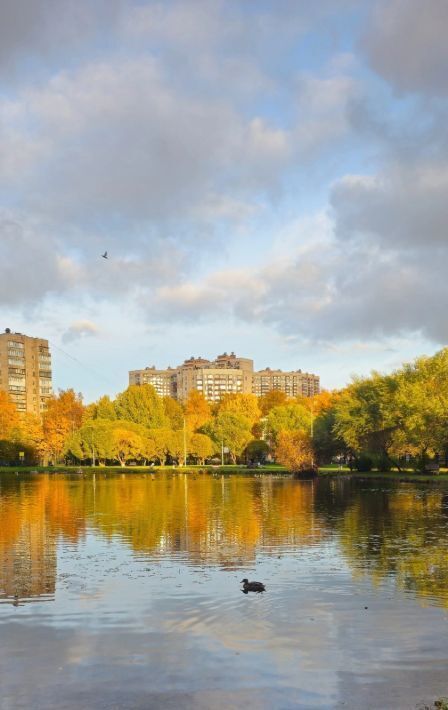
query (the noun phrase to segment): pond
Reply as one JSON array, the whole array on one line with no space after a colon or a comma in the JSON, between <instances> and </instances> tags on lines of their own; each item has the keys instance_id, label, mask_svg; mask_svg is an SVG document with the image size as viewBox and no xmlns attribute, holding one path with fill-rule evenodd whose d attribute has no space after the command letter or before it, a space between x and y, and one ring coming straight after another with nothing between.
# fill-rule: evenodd
<instances>
[{"instance_id":1,"label":"pond","mask_svg":"<svg viewBox=\"0 0 448 710\"><path fill-rule=\"evenodd\" d=\"M97 474L84 475L3 475L0 479L0 703L1 709L158 708L416 708L448 694L448 486L351 480L296 481L286 477L183 474ZM265 583L266 592L243 594L240 580L245 577Z\"/></svg>"}]
</instances>

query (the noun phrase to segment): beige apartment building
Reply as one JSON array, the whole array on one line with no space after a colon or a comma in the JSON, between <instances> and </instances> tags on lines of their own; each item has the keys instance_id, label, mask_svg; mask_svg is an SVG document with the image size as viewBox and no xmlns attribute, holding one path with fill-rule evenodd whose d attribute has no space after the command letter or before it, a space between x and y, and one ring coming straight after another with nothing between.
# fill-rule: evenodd
<instances>
[{"instance_id":1,"label":"beige apartment building","mask_svg":"<svg viewBox=\"0 0 448 710\"><path fill-rule=\"evenodd\" d=\"M159 370L154 366L139 370L129 371L129 385L136 385L149 384L153 386L159 396L169 396L176 398L177 383L176 382L176 371L170 367L164 370Z\"/></svg>"},{"instance_id":2,"label":"beige apartment building","mask_svg":"<svg viewBox=\"0 0 448 710\"><path fill-rule=\"evenodd\" d=\"M301 370L286 372L279 370L273 370L269 368L253 373L253 379L252 392L258 396L262 396L272 390L278 390L283 392L289 397L294 397L303 396L307 397L319 394L320 390L320 380L319 376L307 373L303 373Z\"/></svg>"},{"instance_id":3,"label":"beige apartment building","mask_svg":"<svg viewBox=\"0 0 448 710\"><path fill-rule=\"evenodd\" d=\"M33 413L39 415L46 407L47 400L52 394L52 381L51 358L48 341L43 339L31 337L18 333L13 333L7 328L4 333L0 334L0 390L7 391L20 413Z\"/></svg>"},{"instance_id":4,"label":"beige apartment building","mask_svg":"<svg viewBox=\"0 0 448 710\"><path fill-rule=\"evenodd\" d=\"M200 391L209 402L219 401L223 395L230 393L253 393L260 397L271 390L281 390L291 397L302 396L312 396L320 391L319 377L299 370L291 372L267 369L254 373L253 359L239 357L233 353L220 355L213 361L199 357L191 357L175 369L158 370L154 367L129 371L129 384L152 384L160 396L169 395L181 401L186 400L190 391L195 390Z\"/></svg>"}]
</instances>

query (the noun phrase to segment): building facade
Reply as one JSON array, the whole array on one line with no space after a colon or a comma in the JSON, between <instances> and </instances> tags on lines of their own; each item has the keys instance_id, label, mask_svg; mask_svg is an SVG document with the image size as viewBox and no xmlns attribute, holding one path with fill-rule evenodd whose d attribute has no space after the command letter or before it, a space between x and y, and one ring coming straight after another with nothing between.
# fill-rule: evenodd
<instances>
[{"instance_id":1,"label":"building facade","mask_svg":"<svg viewBox=\"0 0 448 710\"><path fill-rule=\"evenodd\" d=\"M149 384L153 386L159 396L163 397L168 396L176 398L177 385L176 376L176 370L169 368L162 370L157 369L153 366L140 370L129 371L129 384L134 385Z\"/></svg>"},{"instance_id":2,"label":"building facade","mask_svg":"<svg viewBox=\"0 0 448 710\"><path fill-rule=\"evenodd\" d=\"M8 392L17 409L21 413L31 413L39 415L45 410L47 401L52 394L52 380L51 357L48 341L43 339L31 337L18 333L13 333L7 328L4 333L0 334L0 389Z\"/></svg>"},{"instance_id":3,"label":"building facade","mask_svg":"<svg viewBox=\"0 0 448 710\"><path fill-rule=\"evenodd\" d=\"M303 396L307 397L319 394L320 390L320 380L319 376L308 373L303 373L301 370L285 372L281 370L272 370L271 367L254 373L252 389L253 393L260 397L272 390L278 390L283 392L289 397L294 397Z\"/></svg>"},{"instance_id":4,"label":"building facade","mask_svg":"<svg viewBox=\"0 0 448 710\"><path fill-rule=\"evenodd\" d=\"M253 359L237 357L233 352L229 354L224 353L212 361L199 357L191 357L176 369L158 370L155 367L129 371L129 384L152 384L160 396L168 395L184 402L192 390L200 391L209 402L219 401L223 395L231 393L252 393L260 397L271 390L281 390L289 397L312 396L320 392L320 381L318 376L300 371L284 372L268 368L254 373Z\"/></svg>"}]
</instances>

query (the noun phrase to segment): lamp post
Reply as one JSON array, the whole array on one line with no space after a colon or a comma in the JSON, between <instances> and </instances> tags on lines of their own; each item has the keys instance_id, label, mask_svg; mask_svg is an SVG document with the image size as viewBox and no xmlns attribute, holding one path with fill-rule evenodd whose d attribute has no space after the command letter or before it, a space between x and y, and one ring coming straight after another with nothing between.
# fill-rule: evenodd
<instances>
[{"instance_id":1,"label":"lamp post","mask_svg":"<svg viewBox=\"0 0 448 710\"><path fill-rule=\"evenodd\" d=\"M186 421L184 416L183 421L183 436L184 456L184 467L186 467L187 463L187 452L186 433Z\"/></svg>"}]
</instances>

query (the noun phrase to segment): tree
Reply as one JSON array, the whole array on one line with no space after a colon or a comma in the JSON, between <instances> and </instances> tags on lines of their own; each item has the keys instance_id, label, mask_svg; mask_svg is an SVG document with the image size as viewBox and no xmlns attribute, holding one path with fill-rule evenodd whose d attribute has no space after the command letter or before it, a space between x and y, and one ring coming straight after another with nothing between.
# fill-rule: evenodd
<instances>
[{"instance_id":1,"label":"tree","mask_svg":"<svg viewBox=\"0 0 448 710\"><path fill-rule=\"evenodd\" d=\"M246 456L249 461L260 462L265 461L270 449L266 441L255 439L247 444L246 451Z\"/></svg>"},{"instance_id":2,"label":"tree","mask_svg":"<svg viewBox=\"0 0 448 710\"><path fill-rule=\"evenodd\" d=\"M290 471L294 473L302 473L314 469L313 460L313 454L310 435L302 431L290 431L282 431L278 432L276 445L275 449L276 461L283 465Z\"/></svg>"},{"instance_id":3,"label":"tree","mask_svg":"<svg viewBox=\"0 0 448 710\"><path fill-rule=\"evenodd\" d=\"M114 431L120 424L109 419L93 419L85 423L70 439L67 445L67 452L81 460L89 459L93 462L97 461L101 463L114 458ZM136 426L131 423L126 423L127 428L134 430Z\"/></svg>"},{"instance_id":4,"label":"tree","mask_svg":"<svg viewBox=\"0 0 448 710\"><path fill-rule=\"evenodd\" d=\"M189 449L189 453L203 465L206 458L209 458L213 454L215 446L209 436L199 433L195 433L190 437Z\"/></svg>"},{"instance_id":5,"label":"tree","mask_svg":"<svg viewBox=\"0 0 448 710\"><path fill-rule=\"evenodd\" d=\"M249 420L241 414L237 414L230 412L224 412L217 415L213 422L204 428L204 433L209 434L215 443L221 448L221 444L228 449L232 463L236 463L236 458L242 454L247 445L252 439L252 435Z\"/></svg>"},{"instance_id":6,"label":"tree","mask_svg":"<svg viewBox=\"0 0 448 710\"><path fill-rule=\"evenodd\" d=\"M208 402L201 393L196 390L191 390L189 393L184 407L187 426L190 431L195 432L200 429L210 421L212 416L210 404Z\"/></svg>"},{"instance_id":7,"label":"tree","mask_svg":"<svg viewBox=\"0 0 448 710\"><path fill-rule=\"evenodd\" d=\"M57 462L64 452L66 448L69 438L82 425L83 413L82 396L70 389L65 391L61 390L57 396L53 395L47 402L47 408L44 413L43 418L43 430L45 439L46 449L53 462Z\"/></svg>"},{"instance_id":8,"label":"tree","mask_svg":"<svg viewBox=\"0 0 448 710\"><path fill-rule=\"evenodd\" d=\"M258 402L258 398L254 394L241 393L229 393L224 395L218 404L217 409L217 414L227 412L244 415L252 427L260 418L261 412Z\"/></svg>"},{"instance_id":9,"label":"tree","mask_svg":"<svg viewBox=\"0 0 448 710\"><path fill-rule=\"evenodd\" d=\"M259 398L259 405L262 415L263 416L267 416L271 410L275 407L280 406L286 404L288 398L287 397L286 393L280 390L270 390L264 395Z\"/></svg>"},{"instance_id":10,"label":"tree","mask_svg":"<svg viewBox=\"0 0 448 710\"><path fill-rule=\"evenodd\" d=\"M164 411L162 399L158 396L154 387L148 384L141 385L131 385L123 392L118 395L115 401L115 409L118 419L140 424L148 428L159 428L167 425L168 419Z\"/></svg>"},{"instance_id":11,"label":"tree","mask_svg":"<svg viewBox=\"0 0 448 710\"><path fill-rule=\"evenodd\" d=\"M396 384L395 397L396 407L400 414L400 428L397 432L392 443L398 453L408 452L418 456L420 465L424 467L426 457L446 451L448 441L448 347L436 353L433 357L420 357L414 363L404 366L396 375Z\"/></svg>"},{"instance_id":12,"label":"tree","mask_svg":"<svg viewBox=\"0 0 448 710\"><path fill-rule=\"evenodd\" d=\"M303 404L295 403L290 403L275 407L271 410L267 418L267 429L275 442L278 435L281 431L303 431L310 432L312 417L310 411Z\"/></svg>"},{"instance_id":13,"label":"tree","mask_svg":"<svg viewBox=\"0 0 448 710\"><path fill-rule=\"evenodd\" d=\"M333 428L334 434L342 439L346 445L356 456L365 450L389 458L398 432L402 425L402 417L396 396L398 385L398 380L396 374L384 376L373 372L370 378L357 378L339 394L335 407L335 418Z\"/></svg>"},{"instance_id":14,"label":"tree","mask_svg":"<svg viewBox=\"0 0 448 710\"><path fill-rule=\"evenodd\" d=\"M177 401L171 397L165 396L163 399L163 404L164 412L169 422L171 428L174 430L182 429L184 421L184 412L181 404Z\"/></svg>"},{"instance_id":15,"label":"tree","mask_svg":"<svg viewBox=\"0 0 448 710\"><path fill-rule=\"evenodd\" d=\"M46 445L42 422L41 418L34 414L25 413L20 424L20 440L22 444L32 452L32 458L41 462L46 452Z\"/></svg>"},{"instance_id":16,"label":"tree","mask_svg":"<svg viewBox=\"0 0 448 710\"><path fill-rule=\"evenodd\" d=\"M14 430L18 428L20 422L20 418L15 406L8 393L0 389L0 440L9 440Z\"/></svg>"},{"instance_id":17,"label":"tree","mask_svg":"<svg viewBox=\"0 0 448 710\"><path fill-rule=\"evenodd\" d=\"M142 459L145 447L143 437L137 432L126 426L126 422L122 422L112 430L112 454L119 462L123 468L129 461Z\"/></svg>"},{"instance_id":18,"label":"tree","mask_svg":"<svg viewBox=\"0 0 448 710\"><path fill-rule=\"evenodd\" d=\"M95 403L86 407L86 419L94 419L109 420L113 421L117 420L117 412L114 403L108 395L103 396Z\"/></svg>"},{"instance_id":19,"label":"tree","mask_svg":"<svg viewBox=\"0 0 448 710\"><path fill-rule=\"evenodd\" d=\"M159 429L152 429L148 431L148 440L147 445L148 451L153 452L151 456L146 457L151 459L155 458L159 461L161 465L165 465L168 457L170 454L172 441L171 440L172 430L165 428Z\"/></svg>"}]
</instances>

